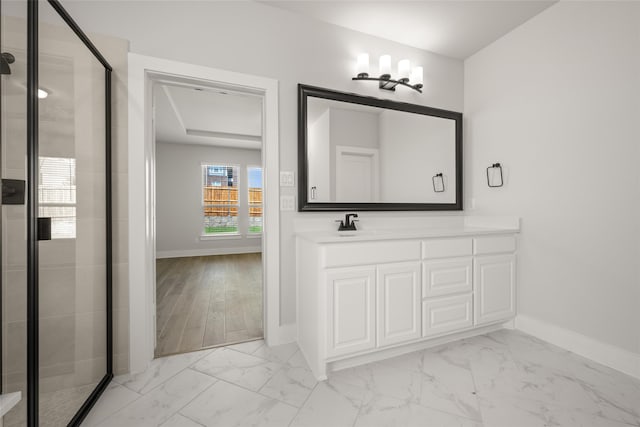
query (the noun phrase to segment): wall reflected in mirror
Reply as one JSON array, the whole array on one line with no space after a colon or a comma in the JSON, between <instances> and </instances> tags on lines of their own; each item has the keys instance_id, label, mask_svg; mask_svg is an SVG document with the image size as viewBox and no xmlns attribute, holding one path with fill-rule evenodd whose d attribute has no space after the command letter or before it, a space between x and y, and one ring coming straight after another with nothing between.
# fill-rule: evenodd
<instances>
[{"instance_id":1,"label":"wall reflected in mirror","mask_svg":"<svg viewBox=\"0 0 640 427\"><path fill-rule=\"evenodd\" d=\"M299 147L301 151L301 190L301 210L344 210L355 209L378 210L455 210L461 208L461 196L460 176L457 168L461 151L461 113L433 109L428 107L354 95L301 85L301 107L300 116L302 133ZM435 192L432 177L441 173L442 184Z\"/></svg>"},{"instance_id":2,"label":"wall reflected in mirror","mask_svg":"<svg viewBox=\"0 0 640 427\"><path fill-rule=\"evenodd\" d=\"M318 98L309 97L307 106L308 170L309 202L340 202L455 203L455 191L434 192L431 178L438 173L442 173L448 188L455 188L455 140L456 124L454 120Z\"/></svg>"}]
</instances>

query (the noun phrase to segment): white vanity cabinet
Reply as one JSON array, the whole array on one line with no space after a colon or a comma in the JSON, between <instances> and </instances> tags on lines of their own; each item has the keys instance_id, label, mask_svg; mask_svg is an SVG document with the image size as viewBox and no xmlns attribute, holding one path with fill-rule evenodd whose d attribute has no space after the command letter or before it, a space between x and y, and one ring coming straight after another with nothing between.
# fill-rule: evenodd
<instances>
[{"instance_id":1,"label":"white vanity cabinet","mask_svg":"<svg viewBox=\"0 0 640 427\"><path fill-rule=\"evenodd\" d=\"M516 259L515 255L516 243L514 236L502 236L498 237L487 237L475 239L474 246L474 292L475 296L474 307L475 325L482 325L513 317L516 312Z\"/></svg>"},{"instance_id":2,"label":"white vanity cabinet","mask_svg":"<svg viewBox=\"0 0 640 427\"><path fill-rule=\"evenodd\" d=\"M473 240L469 238L429 239L422 242L423 268L422 336L431 337L469 328L473 325L472 308L473 276L472 272L473 264L472 254L473 250Z\"/></svg>"},{"instance_id":3,"label":"white vanity cabinet","mask_svg":"<svg viewBox=\"0 0 640 427\"><path fill-rule=\"evenodd\" d=\"M386 264L377 266L377 278L376 282L377 290L376 296L377 302L377 343L379 347L415 340L421 336L421 317L420 264L416 262L406 263Z\"/></svg>"},{"instance_id":4,"label":"white vanity cabinet","mask_svg":"<svg viewBox=\"0 0 640 427\"><path fill-rule=\"evenodd\" d=\"M455 338L480 333L513 317L515 313L515 230L467 229L445 232L377 233L345 234L299 233L297 237L297 310L298 344L317 379L325 379L328 364L343 367L391 356Z\"/></svg>"},{"instance_id":5,"label":"white vanity cabinet","mask_svg":"<svg viewBox=\"0 0 640 427\"><path fill-rule=\"evenodd\" d=\"M327 344L326 357L334 357L412 340L420 337L420 304L421 300L420 277L420 242L412 240L390 241L350 242L332 245L322 245L318 247L318 255L323 268L319 273L325 277L326 295Z\"/></svg>"},{"instance_id":6,"label":"white vanity cabinet","mask_svg":"<svg viewBox=\"0 0 640 427\"><path fill-rule=\"evenodd\" d=\"M375 267L353 267L351 268L333 269L326 272L327 306L327 356L331 357L375 348L375 286L376 272Z\"/></svg>"},{"instance_id":7,"label":"white vanity cabinet","mask_svg":"<svg viewBox=\"0 0 640 427\"><path fill-rule=\"evenodd\" d=\"M327 356L332 357L409 341L420 337L420 266L418 262L402 263L382 264L377 266L351 267L326 270L327 308Z\"/></svg>"}]
</instances>

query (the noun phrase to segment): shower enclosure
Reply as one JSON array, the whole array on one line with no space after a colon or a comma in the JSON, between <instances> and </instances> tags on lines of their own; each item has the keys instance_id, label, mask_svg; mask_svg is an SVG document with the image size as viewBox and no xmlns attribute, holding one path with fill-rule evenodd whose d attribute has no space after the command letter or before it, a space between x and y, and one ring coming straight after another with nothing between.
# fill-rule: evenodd
<instances>
[{"instance_id":1,"label":"shower enclosure","mask_svg":"<svg viewBox=\"0 0 640 427\"><path fill-rule=\"evenodd\" d=\"M17 1L0 0L0 169L2 180L1 235L1 350L2 394L20 391L23 399L2 420L4 427L25 426L29 427L79 425L113 376L112 308L111 209L111 67L58 1L21 0Z\"/></svg>"}]
</instances>

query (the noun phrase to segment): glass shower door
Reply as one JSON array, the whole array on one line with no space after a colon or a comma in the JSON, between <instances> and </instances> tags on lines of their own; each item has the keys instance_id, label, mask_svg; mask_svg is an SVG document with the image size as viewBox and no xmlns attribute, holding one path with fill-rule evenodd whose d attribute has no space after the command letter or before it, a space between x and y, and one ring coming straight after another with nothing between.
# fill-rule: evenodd
<instances>
[{"instance_id":1,"label":"glass shower door","mask_svg":"<svg viewBox=\"0 0 640 427\"><path fill-rule=\"evenodd\" d=\"M39 417L41 426L62 426L68 423L104 377L107 364L106 223L105 74L104 68L69 26L53 11L48 3L40 3L39 42L39 99L38 216L50 226L50 240L39 240Z\"/></svg>"},{"instance_id":2,"label":"glass shower door","mask_svg":"<svg viewBox=\"0 0 640 427\"><path fill-rule=\"evenodd\" d=\"M110 67L94 46L57 1L8 2L1 0L1 52L0 69L2 73L0 163L3 181L2 232L2 392L22 391L22 402L3 418L4 427L77 426L112 378L111 277Z\"/></svg>"}]
</instances>

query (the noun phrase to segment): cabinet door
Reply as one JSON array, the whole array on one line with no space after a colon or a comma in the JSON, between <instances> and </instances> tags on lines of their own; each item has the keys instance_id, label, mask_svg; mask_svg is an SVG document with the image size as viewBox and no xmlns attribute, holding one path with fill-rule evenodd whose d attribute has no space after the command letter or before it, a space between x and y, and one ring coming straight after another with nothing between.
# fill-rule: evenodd
<instances>
[{"instance_id":1,"label":"cabinet door","mask_svg":"<svg viewBox=\"0 0 640 427\"><path fill-rule=\"evenodd\" d=\"M467 294L435 298L428 299L423 302L423 337L432 336L463 329L471 327L473 323L472 314L472 294Z\"/></svg>"},{"instance_id":2,"label":"cabinet door","mask_svg":"<svg viewBox=\"0 0 640 427\"><path fill-rule=\"evenodd\" d=\"M375 267L359 267L331 270L327 272L326 279L328 296L327 301L328 338L327 345L327 356L332 357L375 348L375 333L374 326L375 306L374 293Z\"/></svg>"},{"instance_id":3,"label":"cabinet door","mask_svg":"<svg viewBox=\"0 0 640 427\"><path fill-rule=\"evenodd\" d=\"M515 288L516 284L515 273L515 254L506 254L502 255L477 257L474 261L474 318L476 326L510 318L515 315Z\"/></svg>"},{"instance_id":4,"label":"cabinet door","mask_svg":"<svg viewBox=\"0 0 640 427\"><path fill-rule=\"evenodd\" d=\"M472 291L472 262L471 258L458 258L456 259L425 261L423 264L423 274L422 278L423 284L423 298L435 296L446 295L458 293L467 293Z\"/></svg>"},{"instance_id":5,"label":"cabinet door","mask_svg":"<svg viewBox=\"0 0 640 427\"><path fill-rule=\"evenodd\" d=\"M421 333L420 310L421 299L420 284L420 263L413 263L379 265L377 275L377 330L378 346L384 346L403 342L419 338Z\"/></svg>"}]
</instances>

